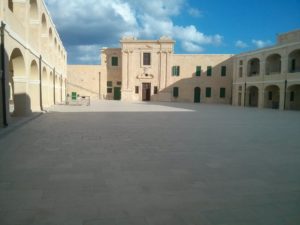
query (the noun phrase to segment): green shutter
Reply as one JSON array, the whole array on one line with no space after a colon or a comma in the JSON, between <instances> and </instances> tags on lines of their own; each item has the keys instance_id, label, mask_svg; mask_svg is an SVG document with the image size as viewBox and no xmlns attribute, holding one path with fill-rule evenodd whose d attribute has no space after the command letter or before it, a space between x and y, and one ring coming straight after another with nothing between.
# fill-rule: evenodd
<instances>
[{"instance_id":1,"label":"green shutter","mask_svg":"<svg viewBox=\"0 0 300 225\"><path fill-rule=\"evenodd\" d=\"M211 97L211 89L212 88L208 87L206 89L206 97Z\"/></svg>"},{"instance_id":2,"label":"green shutter","mask_svg":"<svg viewBox=\"0 0 300 225\"><path fill-rule=\"evenodd\" d=\"M118 57L112 57L112 66L118 66Z\"/></svg>"},{"instance_id":3,"label":"green shutter","mask_svg":"<svg viewBox=\"0 0 300 225\"><path fill-rule=\"evenodd\" d=\"M226 92L226 89L224 88L220 88L220 98L225 98L226 93L225 95Z\"/></svg>"},{"instance_id":4,"label":"green shutter","mask_svg":"<svg viewBox=\"0 0 300 225\"><path fill-rule=\"evenodd\" d=\"M212 68L213 67L209 66L207 68L207 76L211 76L212 74Z\"/></svg>"},{"instance_id":5,"label":"green shutter","mask_svg":"<svg viewBox=\"0 0 300 225\"><path fill-rule=\"evenodd\" d=\"M196 76L201 76L201 66L197 66L196 69Z\"/></svg>"},{"instance_id":6,"label":"green shutter","mask_svg":"<svg viewBox=\"0 0 300 225\"><path fill-rule=\"evenodd\" d=\"M172 69L172 76L179 76L180 74L180 67L178 66L173 66Z\"/></svg>"},{"instance_id":7,"label":"green shutter","mask_svg":"<svg viewBox=\"0 0 300 225\"><path fill-rule=\"evenodd\" d=\"M172 68L172 76L175 76L176 74L176 67L174 65Z\"/></svg>"},{"instance_id":8,"label":"green shutter","mask_svg":"<svg viewBox=\"0 0 300 225\"><path fill-rule=\"evenodd\" d=\"M222 66L221 69L221 76L226 76L226 66Z\"/></svg>"},{"instance_id":9,"label":"green shutter","mask_svg":"<svg viewBox=\"0 0 300 225\"><path fill-rule=\"evenodd\" d=\"M178 97L179 95L179 88L178 87L174 87L173 90L173 97Z\"/></svg>"}]
</instances>

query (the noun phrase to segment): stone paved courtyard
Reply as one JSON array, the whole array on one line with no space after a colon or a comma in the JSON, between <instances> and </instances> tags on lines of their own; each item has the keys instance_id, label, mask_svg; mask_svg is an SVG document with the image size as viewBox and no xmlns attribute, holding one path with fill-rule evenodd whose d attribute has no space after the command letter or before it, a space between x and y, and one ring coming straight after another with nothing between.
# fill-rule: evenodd
<instances>
[{"instance_id":1,"label":"stone paved courtyard","mask_svg":"<svg viewBox=\"0 0 300 225\"><path fill-rule=\"evenodd\" d=\"M300 112L247 108L240 108L218 105L167 103L150 103L92 102L92 106L55 106L49 113L43 114L21 125L0 132L0 225L7 225L300 225Z\"/></svg>"}]
</instances>

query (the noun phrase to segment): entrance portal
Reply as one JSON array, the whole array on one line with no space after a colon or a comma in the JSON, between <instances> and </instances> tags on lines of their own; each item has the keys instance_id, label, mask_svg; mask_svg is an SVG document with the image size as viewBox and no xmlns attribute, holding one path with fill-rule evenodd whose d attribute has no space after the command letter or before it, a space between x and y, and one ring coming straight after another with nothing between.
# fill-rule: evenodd
<instances>
[{"instance_id":1,"label":"entrance portal","mask_svg":"<svg viewBox=\"0 0 300 225\"><path fill-rule=\"evenodd\" d=\"M199 87L195 87L194 90L194 103L200 103L201 89Z\"/></svg>"},{"instance_id":2,"label":"entrance portal","mask_svg":"<svg viewBox=\"0 0 300 225\"><path fill-rule=\"evenodd\" d=\"M150 101L151 99L151 83L143 83L142 86L142 100L145 101Z\"/></svg>"},{"instance_id":3,"label":"entrance portal","mask_svg":"<svg viewBox=\"0 0 300 225\"><path fill-rule=\"evenodd\" d=\"M114 87L114 100L121 100L121 87Z\"/></svg>"}]
</instances>

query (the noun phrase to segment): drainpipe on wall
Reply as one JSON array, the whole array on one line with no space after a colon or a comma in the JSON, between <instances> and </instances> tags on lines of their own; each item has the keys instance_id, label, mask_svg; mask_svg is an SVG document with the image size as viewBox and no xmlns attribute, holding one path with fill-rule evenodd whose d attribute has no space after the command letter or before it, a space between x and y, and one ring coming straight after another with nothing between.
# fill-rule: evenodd
<instances>
[{"instance_id":1,"label":"drainpipe on wall","mask_svg":"<svg viewBox=\"0 0 300 225\"><path fill-rule=\"evenodd\" d=\"M1 22L1 43L1 75L0 73L1 77L2 95L2 101L3 119L3 123L4 127L6 127L8 126L7 115L6 96L6 82L5 75L6 77L5 66L5 48L4 39L5 27L5 23Z\"/></svg>"},{"instance_id":2,"label":"drainpipe on wall","mask_svg":"<svg viewBox=\"0 0 300 225\"><path fill-rule=\"evenodd\" d=\"M284 94L284 103L283 110L287 109L286 108L286 96L287 84L287 80L285 80Z\"/></svg>"},{"instance_id":3,"label":"drainpipe on wall","mask_svg":"<svg viewBox=\"0 0 300 225\"><path fill-rule=\"evenodd\" d=\"M39 74L40 86L39 84L40 90L40 110L43 111L44 111L43 108L43 104L42 95L43 97L42 88L42 57L40 54L39 61Z\"/></svg>"},{"instance_id":4,"label":"drainpipe on wall","mask_svg":"<svg viewBox=\"0 0 300 225\"><path fill-rule=\"evenodd\" d=\"M244 88L244 108L246 105L246 89L247 85L245 81Z\"/></svg>"}]
</instances>

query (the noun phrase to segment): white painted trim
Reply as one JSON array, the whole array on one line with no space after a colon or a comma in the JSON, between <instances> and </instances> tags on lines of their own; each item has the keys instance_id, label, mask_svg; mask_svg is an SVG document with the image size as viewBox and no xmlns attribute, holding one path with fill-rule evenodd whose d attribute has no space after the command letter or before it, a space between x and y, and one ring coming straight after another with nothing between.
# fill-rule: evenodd
<instances>
[{"instance_id":1,"label":"white painted trim","mask_svg":"<svg viewBox=\"0 0 300 225\"><path fill-rule=\"evenodd\" d=\"M34 84L39 85L40 83L40 81L38 80L28 80L29 85L30 84Z\"/></svg>"}]
</instances>

